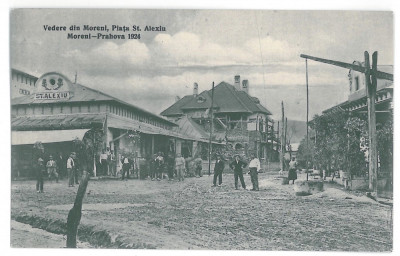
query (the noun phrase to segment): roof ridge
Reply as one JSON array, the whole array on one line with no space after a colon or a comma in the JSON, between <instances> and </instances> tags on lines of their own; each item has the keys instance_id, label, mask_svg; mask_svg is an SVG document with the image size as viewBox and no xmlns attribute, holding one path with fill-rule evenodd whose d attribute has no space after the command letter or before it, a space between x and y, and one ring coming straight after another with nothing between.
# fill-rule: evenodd
<instances>
[{"instance_id":1,"label":"roof ridge","mask_svg":"<svg viewBox=\"0 0 400 256\"><path fill-rule=\"evenodd\" d=\"M167 122L174 123L155 113L153 113L149 111L135 105L127 102L125 101L108 94L92 88L86 86L81 84L76 83L75 85L78 85L82 87L86 88L102 95L108 97L117 102L123 104L130 106L139 110L147 114L149 114L161 119Z\"/></svg>"}]
</instances>

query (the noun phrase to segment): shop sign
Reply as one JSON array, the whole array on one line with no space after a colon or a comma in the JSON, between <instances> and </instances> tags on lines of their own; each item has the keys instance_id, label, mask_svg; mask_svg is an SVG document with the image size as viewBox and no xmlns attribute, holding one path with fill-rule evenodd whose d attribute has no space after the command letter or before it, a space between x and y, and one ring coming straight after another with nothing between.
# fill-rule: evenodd
<instances>
[{"instance_id":1,"label":"shop sign","mask_svg":"<svg viewBox=\"0 0 400 256\"><path fill-rule=\"evenodd\" d=\"M52 73L47 73L42 76L38 80L35 85L36 89L34 95L34 99L41 100L62 100L69 99L72 95L71 90L72 88L71 83L66 77L61 74L54 72L50 72Z\"/></svg>"},{"instance_id":2,"label":"shop sign","mask_svg":"<svg viewBox=\"0 0 400 256\"><path fill-rule=\"evenodd\" d=\"M35 95L35 99L66 99L70 98L70 92L45 92L43 93L36 93Z\"/></svg>"}]
</instances>

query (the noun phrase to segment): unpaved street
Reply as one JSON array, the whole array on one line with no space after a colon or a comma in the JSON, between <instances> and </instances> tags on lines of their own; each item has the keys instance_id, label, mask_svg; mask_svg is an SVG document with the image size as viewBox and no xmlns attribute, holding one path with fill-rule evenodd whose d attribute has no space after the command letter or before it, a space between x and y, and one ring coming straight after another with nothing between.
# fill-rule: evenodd
<instances>
[{"instance_id":1,"label":"unpaved street","mask_svg":"<svg viewBox=\"0 0 400 256\"><path fill-rule=\"evenodd\" d=\"M280 185L280 181L265 172L260 177L260 192L233 189L233 174L225 174L223 187L211 187L213 176L204 176L200 178L187 178L184 182L170 181L131 180L127 181L113 180L90 180L84 201L82 218L78 238L98 247L125 248L182 249L237 249L260 250L320 250L363 251L390 251L392 247L391 222L391 206L383 205L357 194L351 194L325 184L325 192L305 197L296 196L293 190L293 185ZM72 206L78 187L68 188L66 181L57 184L45 182L45 194L36 194L34 181L19 181L12 183L12 218L61 233L63 232L62 223L66 222L68 211ZM11 233L13 242L20 234L15 228ZM246 185L251 188L250 176L245 175ZM32 247L28 244L17 243L15 247Z\"/></svg>"}]
</instances>

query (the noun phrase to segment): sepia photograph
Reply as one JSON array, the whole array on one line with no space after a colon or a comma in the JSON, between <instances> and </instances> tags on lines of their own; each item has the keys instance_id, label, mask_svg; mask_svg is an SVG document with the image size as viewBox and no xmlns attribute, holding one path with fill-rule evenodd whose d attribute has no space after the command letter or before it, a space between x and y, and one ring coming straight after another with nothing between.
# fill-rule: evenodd
<instances>
[{"instance_id":1,"label":"sepia photograph","mask_svg":"<svg viewBox=\"0 0 400 256\"><path fill-rule=\"evenodd\" d=\"M390 10L144 9L117 8L9 8L10 146L10 210L10 248L150 249L159 252L163 250L318 251L329 252L393 252L393 210L394 28L394 12Z\"/></svg>"}]
</instances>

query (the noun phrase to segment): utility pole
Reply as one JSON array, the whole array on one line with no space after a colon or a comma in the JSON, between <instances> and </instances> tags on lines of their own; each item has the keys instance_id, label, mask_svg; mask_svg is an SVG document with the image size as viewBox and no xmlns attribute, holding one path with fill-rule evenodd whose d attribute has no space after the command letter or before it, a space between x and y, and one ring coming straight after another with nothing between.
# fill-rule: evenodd
<instances>
[{"instance_id":1,"label":"utility pole","mask_svg":"<svg viewBox=\"0 0 400 256\"><path fill-rule=\"evenodd\" d=\"M213 109L214 91L214 81L212 84L212 92L211 103L210 112L209 110L211 120L210 121L210 129L209 146L209 154L208 159L209 157L208 170L208 174L210 177L211 173L211 166L212 148L212 143L213 125Z\"/></svg>"},{"instance_id":2,"label":"utility pole","mask_svg":"<svg viewBox=\"0 0 400 256\"><path fill-rule=\"evenodd\" d=\"M375 196L377 196L377 161L378 163L377 144L376 123L375 104L377 81L375 74L377 70L377 52L374 52L372 56L372 73L370 69L369 52L364 52L366 72L365 73L366 90L367 94L368 115L368 119L369 127L368 125L369 137L369 189L374 192Z\"/></svg>"},{"instance_id":3,"label":"utility pole","mask_svg":"<svg viewBox=\"0 0 400 256\"><path fill-rule=\"evenodd\" d=\"M309 96L308 77L308 68L307 57L305 61L306 63L306 92L307 102L306 121L306 143L307 149L309 152ZM306 161L306 178L307 182L309 178L308 170L309 172L309 154L307 154Z\"/></svg>"},{"instance_id":4,"label":"utility pole","mask_svg":"<svg viewBox=\"0 0 400 256\"><path fill-rule=\"evenodd\" d=\"M285 124L284 109L284 105L283 101L281 102L282 116L281 134L281 141L280 139L281 145L280 144L281 148L280 163L280 167L283 172L284 170L284 156L285 152L284 131Z\"/></svg>"},{"instance_id":5,"label":"utility pole","mask_svg":"<svg viewBox=\"0 0 400 256\"><path fill-rule=\"evenodd\" d=\"M287 147L286 149L287 143L287 124L288 120L286 116L285 121L285 133L284 137L285 147L285 153L286 151Z\"/></svg>"},{"instance_id":6,"label":"utility pole","mask_svg":"<svg viewBox=\"0 0 400 256\"><path fill-rule=\"evenodd\" d=\"M277 126L277 134L276 138L279 139L280 142L280 121L278 121ZM277 139L277 146L276 150L278 151L280 147Z\"/></svg>"},{"instance_id":7,"label":"utility pole","mask_svg":"<svg viewBox=\"0 0 400 256\"><path fill-rule=\"evenodd\" d=\"M357 65L331 60L301 54L300 57L313 60L324 63L337 66L348 69L354 70L365 74L366 86L367 101L368 107L368 122L369 144L369 152L368 156L369 164L369 188L377 197L377 161L378 157L377 152L376 119L375 103L376 93L377 78L382 79L393 81L393 74L388 73L377 70L377 52L374 52L372 56L372 68L371 70L369 59L369 54L366 50L364 53L365 63L365 67Z\"/></svg>"}]
</instances>

